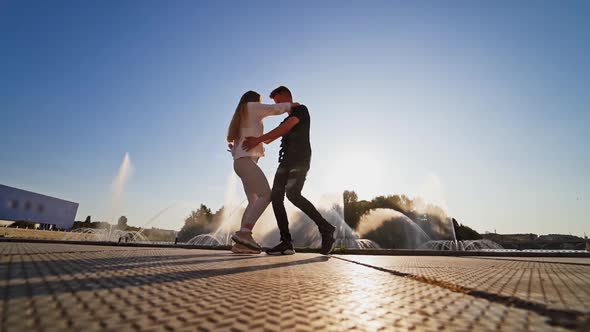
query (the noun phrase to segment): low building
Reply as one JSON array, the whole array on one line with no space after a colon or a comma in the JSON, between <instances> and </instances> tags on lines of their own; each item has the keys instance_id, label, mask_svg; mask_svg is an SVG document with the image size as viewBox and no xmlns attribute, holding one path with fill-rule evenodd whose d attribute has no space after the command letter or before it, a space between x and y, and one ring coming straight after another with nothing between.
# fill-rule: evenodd
<instances>
[{"instance_id":1,"label":"low building","mask_svg":"<svg viewBox=\"0 0 590 332\"><path fill-rule=\"evenodd\" d=\"M24 190L3 185L0 185L0 220L9 221L25 221L37 224L43 229L51 229L55 228L64 229L70 229L73 225L79 204L74 202L69 201Z\"/></svg>"}]
</instances>

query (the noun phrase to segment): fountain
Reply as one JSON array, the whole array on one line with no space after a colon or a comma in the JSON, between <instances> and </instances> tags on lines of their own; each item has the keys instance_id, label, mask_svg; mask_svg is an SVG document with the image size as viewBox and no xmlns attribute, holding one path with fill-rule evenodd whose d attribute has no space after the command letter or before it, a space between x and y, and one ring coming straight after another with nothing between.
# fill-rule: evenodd
<instances>
[{"instance_id":1,"label":"fountain","mask_svg":"<svg viewBox=\"0 0 590 332\"><path fill-rule=\"evenodd\" d=\"M404 249L451 250L472 250L503 249L500 245L488 240L456 240L453 221L445 216L435 220L421 219L419 224L400 212L392 209L373 209L361 218L358 229L353 231L344 220L342 199L340 195L324 195L317 205L319 211L335 228L336 248L359 249L393 248ZM231 235L239 226L246 202L236 203L235 179L230 176L227 187L225 208L219 226L213 231L193 237L186 243L197 246L227 246L232 244ZM315 224L311 219L290 204L286 202L286 206L290 222L290 229L295 247L318 248L321 244L321 237ZM270 247L278 243L280 237L272 209L268 208L263 214L256 225L253 236L263 246ZM424 226L429 225L430 236L420 225Z\"/></svg>"},{"instance_id":2,"label":"fountain","mask_svg":"<svg viewBox=\"0 0 590 332\"><path fill-rule=\"evenodd\" d=\"M111 242L117 242L121 241L125 242L144 241L149 241L139 231L124 231L110 227L101 229L91 228L80 228L73 230L64 236L63 240L79 240L88 241Z\"/></svg>"},{"instance_id":3,"label":"fountain","mask_svg":"<svg viewBox=\"0 0 590 332\"><path fill-rule=\"evenodd\" d=\"M111 191L112 189L110 212L110 216L111 224L119 213L121 207L122 199L125 187L127 183L133 172L133 167L130 158L129 153L126 152L120 166L116 176L113 181Z\"/></svg>"},{"instance_id":4,"label":"fountain","mask_svg":"<svg viewBox=\"0 0 590 332\"><path fill-rule=\"evenodd\" d=\"M467 251L495 250L500 249L504 249L502 246L490 240L435 240L433 241L429 241L423 244L419 249L438 250Z\"/></svg>"},{"instance_id":5,"label":"fountain","mask_svg":"<svg viewBox=\"0 0 590 332\"><path fill-rule=\"evenodd\" d=\"M239 228L246 201L235 203L237 195L235 189L235 176L233 172L228 179L228 184L226 188L226 201L221 223L215 231L204 234L200 234L190 239L187 243L196 246L226 246L232 244L231 234ZM325 195L317 206L321 214L335 227L336 247L365 249L370 248L380 248L377 244L371 240L363 239L346 224L343 217L342 199L341 195ZM296 247L321 247L321 237L314 222L296 208L287 203L286 207L290 222L290 228ZM280 237L272 208L267 208L258 221L255 227L253 236L262 246L269 247L276 245Z\"/></svg>"},{"instance_id":6,"label":"fountain","mask_svg":"<svg viewBox=\"0 0 590 332\"><path fill-rule=\"evenodd\" d=\"M145 223L141 226L140 230L135 233L143 237L143 233L145 230L145 228L167 211L171 209L175 204L171 204L170 206L166 207L158 212ZM135 236L134 238L133 236L133 241L139 240L137 236Z\"/></svg>"},{"instance_id":7,"label":"fountain","mask_svg":"<svg viewBox=\"0 0 590 332\"><path fill-rule=\"evenodd\" d=\"M428 234L417 224L408 217L402 213L392 209L385 209L381 208L372 210L361 218L357 231L362 236L372 239L384 248L413 249L431 240Z\"/></svg>"},{"instance_id":8,"label":"fountain","mask_svg":"<svg viewBox=\"0 0 590 332\"><path fill-rule=\"evenodd\" d=\"M392 248L442 250L472 250L503 249L500 245L488 240L473 240L457 241L452 220L446 216L432 220L428 220L427 214L415 221L402 213L392 209L372 209L360 219L358 231L353 230L344 220L342 195L324 195L317 206L321 214L335 227L335 244L336 248L357 249ZM127 152L112 185L111 220L107 228L100 229L82 228L73 231L63 239L68 240L80 237L97 241L149 241L143 234L144 228L174 205L167 207L160 211L137 231L123 231L113 227L112 222L120 207L123 191L132 171L132 164ZM239 228L246 201L237 203L237 177L232 169L227 179L224 209L214 231L194 236L186 244L198 246L227 246L232 244L231 234ZM290 204L285 202L290 222L290 228L296 247L309 247L316 248L321 246L321 236L312 220ZM269 247L276 244L280 237L272 209L265 209L254 230L254 236L261 245ZM412 211L411 215L417 216L419 211ZM422 227L427 227L428 234Z\"/></svg>"},{"instance_id":9,"label":"fountain","mask_svg":"<svg viewBox=\"0 0 590 332\"><path fill-rule=\"evenodd\" d=\"M220 225L213 231L209 233L200 234L188 240L186 243L190 245L201 246L224 246L231 245L231 234L239 228L241 221L241 216L244 210L246 201L245 199L238 203L238 196L236 188L237 184L237 177L234 171L230 170L226 179L224 202ZM260 226L260 221L255 228L258 233Z\"/></svg>"},{"instance_id":10,"label":"fountain","mask_svg":"<svg viewBox=\"0 0 590 332\"><path fill-rule=\"evenodd\" d=\"M213 247L227 245L229 242L224 239L218 239L215 235L211 234L200 234L188 240L187 244L191 245L200 246L209 246Z\"/></svg>"},{"instance_id":11,"label":"fountain","mask_svg":"<svg viewBox=\"0 0 590 332\"><path fill-rule=\"evenodd\" d=\"M358 249L376 249L381 247L376 243L368 239L361 238L344 220L342 196L329 194L322 197L317 205L319 211L326 220L336 227L335 235L335 248ZM290 222L290 231L293 238L293 242L296 247L300 247L317 248L321 246L321 236L314 222L302 212L295 208L291 208L287 204L287 209L290 214L289 218ZM274 245L279 242L280 235L275 223L271 231L264 236L262 243L270 245Z\"/></svg>"},{"instance_id":12,"label":"fountain","mask_svg":"<svg viewBox=\"0 0 590 332\"><path fill-rule=\"evenodd\" d=\"M504 249L498 244L489 240L457 240L454 225L452 219L445 216L442 221L438 220L435 225L434 229L429 228L429 231L438 237L434 239L425 232L419 224L402 213L392 209L374 209L361 218L357 231L363 237L372 239L382 247L387 248L410 249L443 250L466 251L491 250ZM422 226L430 226L429 221L425 215L420 221Z\"/></svg>"},{"instance_id":13,"label":"fountain","mask_svg":"<svg viewBox=\"0 0 590 332\"><path fill-rule=\"evenodd\" d=\"M128 231L120 230L114 227L114 219L120 210L123 194L126 184L133 172L133 167L128 153L125 154L112 184L112 190L110 212L110 221L107 227L101 228L83 228L75 229L64 236L63 240L81 240L94 241L117 242L123 241L125 242L148 241L148 239L142 234L144 230L143 226L139 231ZM170 206L157 213L154 217L150 218L144 227L152 222L172 206Z\"/></svg>"},{"instance_id":14,"label":"fountain","mask_svg":"<svg viewBox=\"0 0 590 332\"><path fill-rule=\"evenodd\" d=\"M504 249L502 246L490 240L457 240L454 226L453 219L449 218L446 218L450 226L452 236L452 240L432 240L425 243L419 249L440 250L463 251L472 251L493 250Z\"/></svg>"}]
</instances>

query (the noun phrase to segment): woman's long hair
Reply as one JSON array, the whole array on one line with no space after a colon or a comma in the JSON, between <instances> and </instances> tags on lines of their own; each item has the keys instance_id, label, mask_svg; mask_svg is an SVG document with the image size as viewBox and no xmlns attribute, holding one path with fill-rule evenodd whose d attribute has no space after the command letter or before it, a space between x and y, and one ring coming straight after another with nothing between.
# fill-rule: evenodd
<instances>
[{"instance_id":1,"label":"woman's long hair","mask_svg":"<svg viewBox=\"0 0 590 332\"><path fill-rule=\"evenodd\" d=\"M227 140L228 142L232 142L236 141L240 139L241 131L240 129L242 121L243 121L247 118L246 107L248 102L260 102L260 94L254 91L248 91L243 94L237 106L231 121L228 129Z\"/></svg>"}]
</instances>

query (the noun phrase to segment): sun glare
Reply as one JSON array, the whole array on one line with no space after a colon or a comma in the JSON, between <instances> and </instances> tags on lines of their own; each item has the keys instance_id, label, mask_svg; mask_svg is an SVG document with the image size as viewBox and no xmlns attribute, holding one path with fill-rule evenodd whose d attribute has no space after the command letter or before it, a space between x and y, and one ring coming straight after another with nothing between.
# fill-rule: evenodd
<instances>
[{"instance_id":1,"label":"sun glare","mask_svg":"<svg viewBox=\"0 0 590 332\"><path fill-rule=\"evenodd\" d=\"M355 190L359 196L368 198L380 194L384 188L385 173L383 170L383 161L380 161L374 154L364 151L353 150L355 155L348 153L344 153L335 158L331 164L325 175L323 183L323 190L329 192L341 192L344 190Z\"/></svg>"}]
</instances>

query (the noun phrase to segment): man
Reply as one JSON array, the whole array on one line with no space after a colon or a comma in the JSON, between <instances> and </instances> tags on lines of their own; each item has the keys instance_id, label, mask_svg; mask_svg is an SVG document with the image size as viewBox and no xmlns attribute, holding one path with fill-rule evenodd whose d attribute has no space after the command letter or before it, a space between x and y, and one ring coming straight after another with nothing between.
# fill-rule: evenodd
<instances>
[{"instance_id":1,"label":"man","mask_svg":"<svg viewBox=\"0 0 590 332\"><path fill-rule=\"evenodd\" d=\"M281 243L266 252L271 255L290 255L295 253L288 225L288 219L284 204L285 193L290 201L314 221L318 227L322 238L321 254L329 254L333 249L335 228L323 218L311 202L301 195L311 160L311 148L309 136L310 126L310 116L307 108L303 105L299 105L291 109L288 117L276 128L261 137L248 137L243 144L244 149L249 150L262 143L267 144L282 136L281 147L279 154L279 165L274 179L271 197L273 208L280 232L281 238ZM271 92L270 97L276 104L286 102L293 103L292 94L288 88L281 86Z\"/></svg>"}]
</instances>

